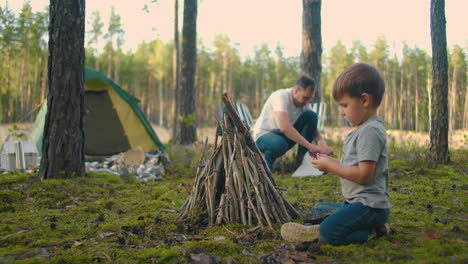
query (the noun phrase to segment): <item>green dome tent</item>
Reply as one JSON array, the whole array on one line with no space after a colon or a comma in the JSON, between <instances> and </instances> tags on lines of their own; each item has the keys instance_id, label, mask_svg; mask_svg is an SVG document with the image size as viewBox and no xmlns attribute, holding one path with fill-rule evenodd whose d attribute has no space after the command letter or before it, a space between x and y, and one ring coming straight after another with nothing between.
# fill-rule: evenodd
<instances>
[{"instance_id":1,"label":"green dome tent","mask_svg":"<svg viewBox=\"0 0 468 264\"><path fill-rule=\"evenodd\" d=\"M125 91L114 82L102 73L90 67L85 66L85 73L85 155L90 156L108 156L116 154L140 147L145 152L165 151L166 147L162 144L142 111L138 106L139 100ZM31 136L39 151L41 153L43 132L47 110L47 99L43 103L35 122Z\"/></svg>"}]
</instances>

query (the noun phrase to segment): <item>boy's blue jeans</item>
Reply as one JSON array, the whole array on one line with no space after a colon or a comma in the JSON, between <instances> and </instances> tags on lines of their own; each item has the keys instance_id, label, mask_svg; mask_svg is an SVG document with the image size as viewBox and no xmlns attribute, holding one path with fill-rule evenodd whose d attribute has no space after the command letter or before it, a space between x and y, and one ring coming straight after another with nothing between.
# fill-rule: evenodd
<instances>
[{"instance_id":1,"label":"boy's blue jeans","mask_svg":"<svg viewBox=\"0 0 468 264\"><path fill-rule=\"evenodd\" d=\"M337 209L334 213L327 217L320 225L320 237L327 243L336 246L354 243L358 244L366 242L375 232L374 230L382 226L388 221L390 210L388 209L378 209L365 206L361 203L353 203L351 204L346 202L336 203L327 202L317 204L311 209L312 213L318 213L330 210L334 208Z\"/></svg>"},{"instance_id":2,"label":"boy's blue jeans","mask_svg":"<svg viewBox=\"0 0 468 264\"><path fill-rule=\"evenodd\" d=\"M273 170L273 165L275 160L283 155L297 143L286 137L283 133L278 131L279 132L271 132L261 136L261 137L256 140L256 144L260 150L264 155L265 160L271 171ZM317 114L314 112L309 110L302 113L294 124L294 127L307 141L312 142L316 134L317 128ZM302 158L308 150L304 146L299 146L298 151L298 156Z\"/></svg>"}]
</instances>

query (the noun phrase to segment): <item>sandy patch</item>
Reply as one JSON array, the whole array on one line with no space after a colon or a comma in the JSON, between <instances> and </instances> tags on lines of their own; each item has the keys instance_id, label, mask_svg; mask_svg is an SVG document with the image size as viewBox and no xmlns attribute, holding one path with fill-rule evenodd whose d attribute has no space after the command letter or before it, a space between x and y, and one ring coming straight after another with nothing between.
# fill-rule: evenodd
<instances>
[{"instance_id":1,"label":"sandy patch","mask_svg":"<svg viewBox=\"0 0 468 264\"><path fill-rule=\"evenodd\" d=\"M389 142L394 141L396 145L400 146L405 145L427 146L429 143L430 137L429 133L423 132L406 131L398 130L389 130L387 131ZM449 145L450 149L468 149L468 129L462 130L454 130L449 133ZM353 129L349 127L335 128L330 128L326 127L324 131L325 138L334 141L339 140L343 140L348 133ZM214 126L209 128L197 128L197 136L198 140L203 142L207 136L208 138L208 142L213 144L215 137L215 130ZM168 128L158 126L153 124L153 128L160 139L164 143L168 143L172 136L172 130ZM0 145L4 141L13 125L14 124L2 124L0 127ZM31 131L33 127L33 123L18 123L17 127L24 130Z\"/></svg>"},{"instance_id":2,"label":"sandy patch","mask_svg":"<svg viewBox=\"0 0 468 264\"><path fill-rule=\"evenodd\" d=\"M394 142L398 146L405 146L409 145L418 146L429 146L430 140L430 134L427 132L403 131L404 130L387 130L388 139L389 143ZM455 130L449 132L449 149L468 149L468 128L463 130ZM324 137L334 141L339 140L344 140L345 136L354 128L346 127L340 128L325 128Z\"/></svg>"}]
</instances>

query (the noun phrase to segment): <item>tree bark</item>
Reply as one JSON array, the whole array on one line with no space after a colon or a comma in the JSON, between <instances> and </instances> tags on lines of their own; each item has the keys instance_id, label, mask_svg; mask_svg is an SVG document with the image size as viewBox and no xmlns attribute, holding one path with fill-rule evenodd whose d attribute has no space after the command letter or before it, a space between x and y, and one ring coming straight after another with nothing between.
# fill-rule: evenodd
<instances>
[{"instance_id":1,"label":"tree bark","mask_svg":"<svg viewBox=\"0 0 468 264\"><path fill-rule=\"evenodd\" d=\"M447 52L446 31L445 4L445 0L431 0L431 30L432 52L432 71L433 79L431 93L432 101L431 116L430 148L435 162L447 165L450 161L448 150L448 69Z\"/></svg>"},{"instance_id":2,"label":"tree bark","mask_svg":"<svg viewBox=\"0 0 468 264\"><path fill-rule=\"evenodd\" d=\"M303 24L302 39L301 68L302 72L311 76L316 81L317 85L313 102L321 102L321 94L320 90L321 78L320 78L322 69L321 66L322 44L321 31L321 0L303 0L303 9L302 26Z\"/></svg>"},{"instance_id":3,"label":"tree bark","mask_svg":"<svg viewBox=\"0 0 468 264\"><path fill-rule=\"evenodd\" d=\"M178 108L177 125L176 131L177 133L176 142L183 145L189 145L195 142L196 138L196 123L195 100L196 95L195 88L196 58L197 54L196 53L197 6L197 0L185 0L184 3L183 39L182 44L181 82L180 91L177 97L176 107Z\"/></svg>"},{"instance_id":4,"label":"tree bark","mask_svg":"<svg viewBox=\"0 0 468 264\"><path fill-rule=\"evenodd\" d=\"M84 156L84 62L85 55L84 48L85 0L50 0L50 7L48 85L48 108L44 127L42 155L40 170L40 175L44 178L61 178L80 177L85 175Z\"/></svg>"}]
</instances>

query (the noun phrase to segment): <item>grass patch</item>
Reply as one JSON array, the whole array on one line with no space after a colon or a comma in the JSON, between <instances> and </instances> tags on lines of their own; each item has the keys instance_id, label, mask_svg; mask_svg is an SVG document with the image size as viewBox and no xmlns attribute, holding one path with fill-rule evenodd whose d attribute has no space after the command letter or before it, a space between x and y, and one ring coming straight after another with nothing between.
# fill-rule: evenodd
<instances>
[{"instance_id":1,"label":"grass patch","mask_svg":"<svg viewBox=\"0 0 468 264\"><path fill-rule=\"evenodd\" d=\"M142 182L101 173L91 173L83 178L52 180L40 180L36 174L14 173L0 175L0 263L81 263L104 262L129 263L190 263L190 258L201 257L200 252L204 252L224 262L245 263L263 263L272 259L272 254L286 249L289 254L297 254L295 246L288 246L280 237L278 224L273 230L266 229L253 233L246 232L248 228L238 224L210 227L199 227L177 221L175 213L170 213L167 209L178 209L185 200L193 180L200 153L200 146L193 150L172 146L168 151L173 162L168 168L164 181ZM425 148L409 147L403 148L391 147L389 152L390 162L390 198L392 205L390 223L394 233L387 237L371 240L364 244L335 247L321 244L317 250L303 253L321 262L366 263L394 262L399 263L468 263L467 210L468 170L466 160L468 150L451 151L452 164L448 166L436 166L429 158L428 152ZM305 215L314 204L323 201L342 201L339 179L336 175L328 174L313 178L291 178L290 165L279 164L283 169L273 175L279 186L288 188L282 193ZM341 142L332 143L337 152L341 149ZM284 159L285 164L292 161Z\"/></svg>"}]
</instances>

